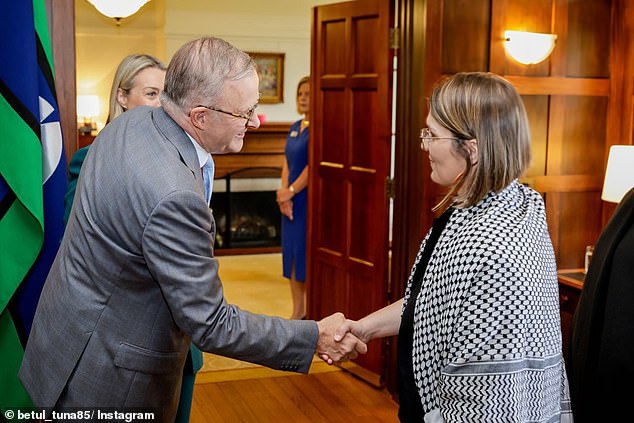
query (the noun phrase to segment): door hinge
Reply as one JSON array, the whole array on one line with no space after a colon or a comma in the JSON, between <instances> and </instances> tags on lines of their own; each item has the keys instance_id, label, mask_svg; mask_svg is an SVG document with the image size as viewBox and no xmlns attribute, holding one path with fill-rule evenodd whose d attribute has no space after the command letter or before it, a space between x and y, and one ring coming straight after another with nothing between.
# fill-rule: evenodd
<instances>
[{"instance_id":1,"label":"door hinge","mask_svg":"<svg viewBox=\"0 0 634 423\"><path fill-rule=\"evenodd\" d=\"M398 50L400 46L400 31L398 27L394 27L396 28L390 28L390 35L389 33L390 41L389 39L391 49Z\"/></svg>"},{"instance_id":2,"label":"door hinge","mask_svg":"<svg viewBox=\"0 0 634 423\"><path fill-rule=\"evenodd\" d=\"M396 183L395 179L388 177L387 176L385 186L386 198L391 199L395 199L396 193Z\"/></svg>"}]
</instances>

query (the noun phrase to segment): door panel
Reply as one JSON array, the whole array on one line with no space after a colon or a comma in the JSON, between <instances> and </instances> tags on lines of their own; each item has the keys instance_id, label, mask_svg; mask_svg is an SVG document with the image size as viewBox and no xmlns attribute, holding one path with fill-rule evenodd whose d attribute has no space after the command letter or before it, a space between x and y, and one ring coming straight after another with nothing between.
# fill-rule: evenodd
<instances>
[{"instance_id":1,"label":"door panel","mask_svg":"<svg viewBox=\"0 0 634 423\"><path fill-rule=\"evenodd\" d=\"M389 48L390 0L365 0L315 7L314 14L311 59L311 113L309 197L308 250L308 306L310 317L318 319L338 310L354 320L387 305L388 215L388 200L385 194L385 181L388 176L390 157L391 91L390 81L392 53ZM384 368L382 342L373 342L367 355L357 358L356 363L369 371L373 382L379 383Z\"/></svg>"},{"instance_id":2,"label":"door panel","mask_svg":"<svg viewBox=\"0 0 634 423\"><path fill-rule=\"evenodd\" d=\"M339 176L341 169L325 167L319 171L320 177L324 182L318 188L311 184L311 191L314 187L320 191L320 195L318 200L321 205L321 212L319 217L329 224L316 226L317 242L321 250L327 250L332 254L341 256L345 247L345 233L346 229L345 214L342 213L341 206L345 201L345 193L344 183Z\"/></svg>"}]
</instances>

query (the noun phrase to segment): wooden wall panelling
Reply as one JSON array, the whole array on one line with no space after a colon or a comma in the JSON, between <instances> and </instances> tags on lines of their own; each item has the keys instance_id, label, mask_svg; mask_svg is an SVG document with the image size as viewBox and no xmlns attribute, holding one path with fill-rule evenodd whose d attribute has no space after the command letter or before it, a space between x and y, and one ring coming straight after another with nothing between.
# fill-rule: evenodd
<instances>
[{"instance_id":1,"label":"wooden wall panelling","mask_svg":"<svg viewBox=\"0 0 634 423\"><path fill-rule=\"evenodd\" d=\"M633 113L634 77L634 3L627 0L615 0L612 10L611 20L613 24L610 32L610 41L609 70L611 76L610 81L610 95L608 107L607 137L611 144L632 144Z\"/></svg>"},{"instance_id":2,"label":"wooden wall panelling","mask_svg":"<svg viewBox=\"0 0 634 423\"><path fill-rule=\"evenodd\" d=\"M576 249L582 250L602 228L595 215L582 217L583 213L564 224L562 219L571 217L568 212L583 208L596 210L602 172L604 162L596 158L604 156L606 141L604 131L607 112L605 102L611 87L605 58L610 49L608 42L610 25L588 25L597 21L605 22L610 13L610 2L595 0L586 3L555 0L493 0L488 4L455 0L445 0L439 8L436 2L427 2L427 40L425 96L438 75L434 74L435 56L440 58L440 73L445 74L472 70L488 60L490 70L503 75L515 85L527 104L533 136L533 151L535 159L524 178L544 195L548 212L548 220L558 261L578 267L582 264L576 253ZM558 34L557 46L550 58L539 64L528 66L519 64L506 55L503 42L504 29L514 29ZM482 36L476 35L485 27L482 12L487 11L490 24L488 49L481 47ZM438 197L435 188L426 189L423 202ZM470 41L468 48L461 47L467 33ZM465 16L477 16L468 23L461 22ZM581 226L586 221L592 222L589 228ZM567 235L571 230L576 232L574 236ZM438 30L433 22L440 22ZM424 179L424 186L431 181Z\"/></svg>"},{"instance_id":3,"label":"wooden wall panelling","mask_svg":"<svg viewBox=\"0 0 634 423\"><path fill-rule=\"evenodd\" d=\"M564 111L564 131L562 141L563 154L559 171L561 175L582 174L602 177L604 165L601 159L605 154L605 140L607 109L607 97L599 96L564 96L562 100ZM602 186L598 185L594 190L600 190Z\"/></svg>"},{"instance_id":4,"label":"wooden wall panelling","mask_svg":"<svg viewBox=\"0 0 634 423\"><path fill-rule=\"evenodd\" d=\"M488 71L489 62L489 41L491 4L490 0L445 0L442 12L442 35L441 74L452 74L463 71Z\"/></svg>"},{"instance_id":5,"label":"wooden wall panelling","mask_svg":"<svg viewBox=\"0 0 634 423\"><path fill-rule=\"evenodd\" d=\"M600 204L600 192L587 191L585 192L571 192L557 193L560 197L558 204L558 231L557 238L558 268L567 269L583 267L585 251L585 245L594 245L601 229L601 209L595 205Z\"/></svg>"},{"instance_id":6,"label":"wooden wall panelling","mask_svg":"<svg viewBox=\"0 0 634 423\"><path fill-rule=\"evenodd\" d=\"M556 78L562 77L561 82L567 82L566 75L566 66L569 46L568 45L569 28L568 21L568 10L569 0L554 0L554 16L551 28L551 32L557 35L556 43L550 58L551 69L550 76Z\"/></svg>"},{"instance_id":7,"label":"wooden wall panelling","mask_svg":"<svg viewBox=\"0 0 634 423\"><path fill-rule=\"evenodd\" d=\"M539 0L493 0L492 5L491 44L491 70L501 73L515 86L524 98L532 131L534 161L523 179L544 195L550 232L559 266L580 267L584 256L580 254L600 231L601 223L589 210L597 210L598 195L603 165L602 159L606 143L604 132L607 112L605 100L609 94L610 85L605 66L595 52L608 50L608 26L597 25L587 26L588 21L609 15L610 7L605 1L591 0L586 9L578 2ZM550 58L540 64L527 66L516 63L504 53L503 44L498 41L505 29L516 29L537 32L555 32L558 37L556 46ZM537 106L539 99L530 96L548 96L548 102L541 101L542 107ZM543 129L547 128L545 141Z\"/></svg>"},{"instance_id":8,"label":"wooden wall panelling","mask_svg":"<svg viewBox=\"0 0 634 423\"><path fill-rule=\"evenodd\" d=\"M610 1L600 0L586 0L573 2L557 2L567 8L566 19L567 26L566 37L566 57L565 76L572 77L607 78L610 76L609 69L609 59L610 45L609 41L610 33Z\"/></svg>"},{"instance_id":9,"label":"wooden wall panelling","mask_svg":"<svg viewBox=\"0 0 634 423\"><path fill-rule=\"evenodd\" d=\"M585 246L594 243L602 226L600 218L601 203L599 199L605 146L605 125L607 114L606 102L609 91L604 90L609 86L606 67L596 55L596 51L609 51L607 26L597 25L587 26L587 20L609 15L609 4L603 1L590 1L581 6L578 2L557 2L554 28L559 37L557 47L560 51L553 59L552 71L554 76L568 81L569 87L565 93L551 92L549 144L547 175L541 186L535 186L542 192L547 192L547 208L552 215L549 224L559 268L577 268L583 265Z\"/></svg>"},{"instance_id":10,"label":"wooden wall panelling","mask_svg":"<svg viewBox=\"0 0 634 423\"><path fill-rule=\"evenodd\" d=\"M610 74L610 95L608 103L608 114L606 128L607 134L607 144L622 144L633 145L634 88L634 3L629 0L614 0L611 12L610 41L610 54L609 58ZM614 203L603 202L602 221L605 225L612 215L616 207ZM605 164L607 161L607 152L610 150L606 148Z\"/></svg>"},{"instance_id":11,"label":"wooden wall panelling","mask_svg":"<svg viewBox=\"0 0 634 423\"><path fill-rule=\"evenodd\" d=\"M550 96L548 117L548 132L546 168L546 174L544 178L547 181L552 181L552 175L560 175L560 169L563 158L563 122L565 117L565 113L562 96ZM560 260L560 253L559 248L561 231L560 230L562 198L559 190L546 190L540 186L534 186L534 188L543 194L546 208L548 226L557 262L558 264Z\"/></svg>"},{"instance_id":12,"label":"wooden wall panelling","mask_svg":"<svg viewBox=\"0 0 634 423\"><path fill-rule=\"evenodd\" d=\"M543 95L523 95L522 98L528 117L530 124L532 158L531 163L526 173L526 179L532 179L545 176L546 171L548 140L548 120L549 96Z\"/></svg>"},{"instance_id":13,"label":"wooden wall panelling","mask_svg":"<svg viewBox=\"0 0 634 423\"><path fill-rule=\"evenodd\" d=\"M504 75L505 78L511 82L520 94L533 95L575 95L608 96L610 93L610 81L606 78L570 78L554 76L548 77L533 77L510 75Z\"/></svg>"},{"instance_id":14,"label":"wooden wall panelling","mask_svg":"<svg viewBox=\"0 0 634 423\"><path fill-rule=\"evenodd\" d=\"M499 0L497 1L491 0L490 44L489 71L501 75L506 74L505 70L506 54L503 41L506 22L503 20L495 17L505 16L507 12L507 2Z\"/></svg>"}]
</instances>

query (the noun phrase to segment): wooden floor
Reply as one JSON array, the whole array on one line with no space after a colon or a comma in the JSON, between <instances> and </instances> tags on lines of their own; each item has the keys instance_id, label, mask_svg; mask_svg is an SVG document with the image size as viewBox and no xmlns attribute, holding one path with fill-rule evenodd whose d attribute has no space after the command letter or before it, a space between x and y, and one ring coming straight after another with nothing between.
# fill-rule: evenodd
<instances>
[{"instance_id":1,"label":"wooden floor","mask_svg":"<svg viewBox=\"0 0 634 423\"><path fill-rule=\"evenodd\" d=\"M340 422L398 422L397 413L397 406L386 392L375 388L344 371L324 373L220 382L216 383L196 384L195 388L190 423L241 422L276 423L287 422L299 423Z\"/></svg>"},{"instance_id":2,"label":"wooden floor","mask_svg":"<svg viewBox=\"0 0 634 423\"><path fill-rule=\"evenodd\" d=\"M312 423L327 422L398 422L397 413L398 407L387 392L376 388L345 371L327 365L319 360L314 362L308 375L303 375L276 371L211 355L205 353L205 364L196 378L190 423L256 422L261 423L308 422ZM281 277L281 255L219 256L220 268L219 272L225 289L226 300L248 310L271 315L288 316L291 310L288 282Z\"/></svg>"}]
</instances>

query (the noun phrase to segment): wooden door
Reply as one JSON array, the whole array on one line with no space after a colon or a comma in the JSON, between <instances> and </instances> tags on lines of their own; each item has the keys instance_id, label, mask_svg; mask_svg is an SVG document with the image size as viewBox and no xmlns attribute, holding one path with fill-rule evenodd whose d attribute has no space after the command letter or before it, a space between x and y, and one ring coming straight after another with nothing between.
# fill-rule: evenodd
<instances>
[{"instance_id":1,"label":"wooden door","mask_svg":"<svg viewBox=\"0 0 634 423\"><path fill-rule=\"evenodd\" d=\"M388 46L392 9L389 0L364 0L314 7L311 60L311 112L308 241L308 311L311 318L321 318L339 310L354 320L386 305L388 301L388 215L389 200L386 195L386 183L390 167L391 89L391 62L393 53ZM351 369L373 383L381 385L385 359L381 341L373 341L367 354L358 358Z\"/></svg>"}]
</instances>

